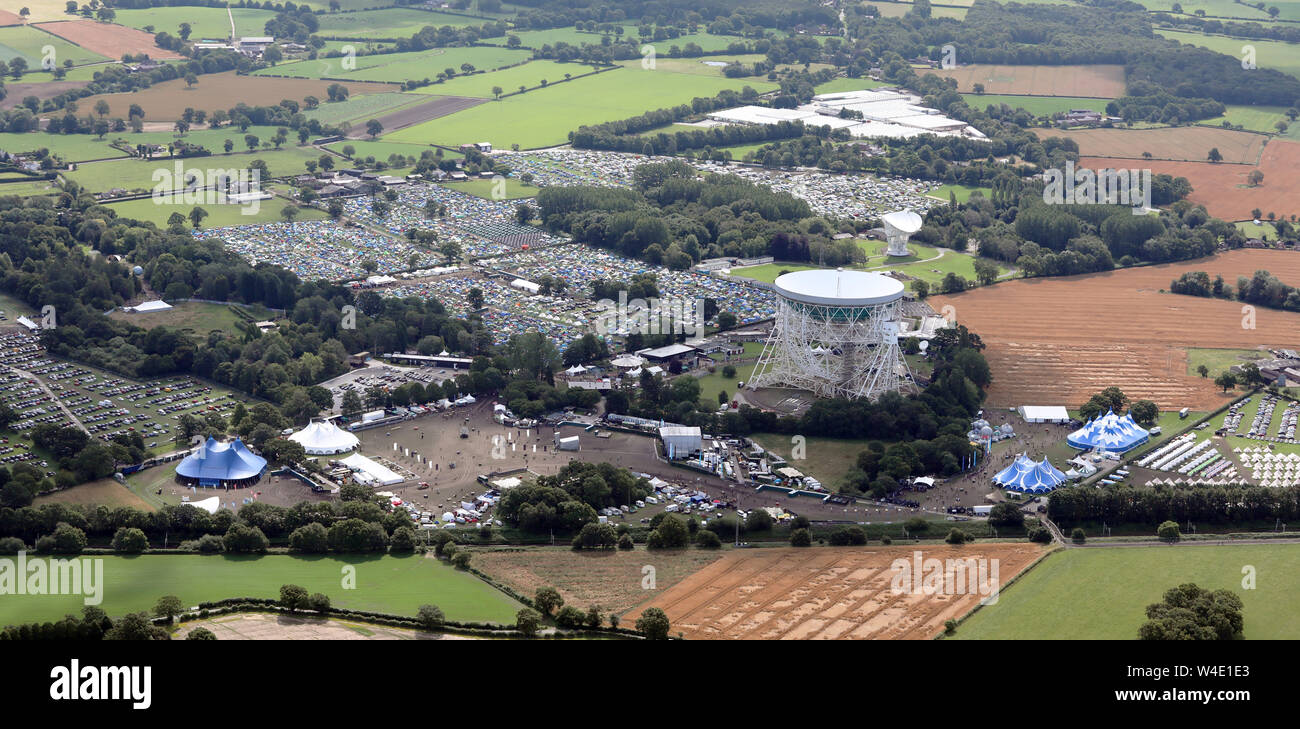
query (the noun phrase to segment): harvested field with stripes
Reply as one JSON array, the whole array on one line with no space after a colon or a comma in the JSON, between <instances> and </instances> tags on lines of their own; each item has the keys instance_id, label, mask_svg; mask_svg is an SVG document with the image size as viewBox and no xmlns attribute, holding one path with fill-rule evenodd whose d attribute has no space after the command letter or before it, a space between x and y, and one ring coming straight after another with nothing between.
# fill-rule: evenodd
<instances>
[{"instance_id":1,"label":"harvested field with stripes","mask_svg":"<svg viewBox=\"0 0 1300 729\"><path fill-rule=\"evenodd\" d=\"M157 46L153 34L115 24L79 19L38 24L34 26L107 58L119 58L124 54L146 54L154 60L172 60L184 58L180 54Z\"/></svg>"},{"instance_id":2,"label":"harvested field with stripes","mask_svg":"<svg viewBox=\"0 0 1300 729\"><path fill-rule=\"evenodd\" d=\"M1300 179L1294 173L1300 167L1300 142L1272 139L1264 148L1257 165L1176 161L1142 160L1141 168L1150 168L1153 174L1167 174L1188 179L1193 189L1187 199L1204 206L1211 215L1230 221L1249 221L1255 208L1265 215L1272 212L1285 217L1300 213ZM1080 157L1079 166L1094 169L1135 167L1132 160L1109 157ZM1251 186L1247 177L1257 168L1265 177L1259 185Z\"/></svg>"},{"instance_id":3,"label":"harvested field with stripes","mask_svg":"<svg viewBox=\"0 0 1300 729\"><path fill-rule=\"evenodd\" d=\"M1125 95L1124 67L1120 65L1007 65L973 64L949 69L933 69L919 70L918 74L932 73L942 77L955 78L960 93L975 93L974 84L983 84L985 94L1002 94L1079 97L1112 99Z\"/></svg>"},{"instance_id":4,"label":"harvested field with stripes","mask_svg":"<svg viewBox=\"0 0 1300 729\"><path fill-rule=\"evenodd\" d=\"M821 548L770 548L732 551L647 603L629 612L623 620L631 623L647 607L663 608L672 623L671 633L681 632L686 639L839 640L868 639L929 639L942 632L944 621L961 617L975 607L982 596L975 590L964 590L962 594L925 594L919 589L894 591L896 571L890 567L897 559L911 563L918 550L924 559L989 560L991 578L992 560L997 560L996 584L1004 585L1042 554L1041 546L1031 543L975 544L964 546Z\"/></svg>"},{"instance_id":5,"label":"harvested field with stripes","mask_svg":"<svg viewBox=\"0 0 1300 729\"><path fill-rule=\"evenodd\" d=\"M1290 285L1300 284L1300 254L1289 251L1241 249L1198 260L1077 276L1015 280L950 296L931 297L933 307L954 306L956 320L981 336L994 380L988 392L987 406L1008 407L1029 404L1060 404L1075 408L1104 387L1117 386L1133 399L1151 399L1163 410L1187 407L1199 411L1213 410L1229 399L1210 379L1187 374L1187 348L1253 349L1257 347L1300 348L1300 314L1258 307L1248 320L1240 302L1165 293L1173 280L1186 272L1205 271L1212 277L1220 274L1234 289L1239 275L1249 277L1263 268Z\"/></svg>"},{"instance_id":6,"label":"harvested field with stripes","mask_svg":"<svg viewBox=\"0 0 1300 729\"><path fill-rule=\"evenodd\" d=\"M1153 159L1201 162L1208 161L1209 150L1218 148L1224 163L1256 164L1268 139L1267 135L1209 127L1193 126L1188 127L1136 130L1118 129L1053 130L1040 128L1032 130L1039 138L1060 137L1074 140L1078 144L1080 155L1088 156L1144 160L1143 153L1150 153Z\"/></svg>"}]
</instances>

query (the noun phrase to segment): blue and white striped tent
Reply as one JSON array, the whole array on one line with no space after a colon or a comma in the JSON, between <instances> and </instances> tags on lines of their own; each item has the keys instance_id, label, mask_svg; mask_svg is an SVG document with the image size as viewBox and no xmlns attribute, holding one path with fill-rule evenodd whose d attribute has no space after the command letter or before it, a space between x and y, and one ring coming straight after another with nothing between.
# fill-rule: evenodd
<instances>
[{"instance_id":1,"label":"blue and white striped tent","mask_svg":"<svg viewBox=\"0 0 1300 729\"><path fill-rule=\"evenodd\" d=\"M1127 413L1122 417L1115 414L1111 409L1104 414L1097 417L1090 421L1084 426L1067 437L1068 444L1072 447L1083 450L1100 449L1113 452L1122 453L1149 441L1149 433L1133 420L1131 413Z\"/></svg>"},{"instance_id":2,"label":"blue and white striped tent","mask_svg":"<svg viewBox=\"0 0 1300 729\"><path fill-rule=\"evenodd\" d=\"M1045 458L1040 462L1036 462L1021 453L1012 464L995 475L992 481L1008 490L1035 494L1048 493L1061 485L1067 480L1065 474L1055 467Z\"/></svg>"}]
</instances>

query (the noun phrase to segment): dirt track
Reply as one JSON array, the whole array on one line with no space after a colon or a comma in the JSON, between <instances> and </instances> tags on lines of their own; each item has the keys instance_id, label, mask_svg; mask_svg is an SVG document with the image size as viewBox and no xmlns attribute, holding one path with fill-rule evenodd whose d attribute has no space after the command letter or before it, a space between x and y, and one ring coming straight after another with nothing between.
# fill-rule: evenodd
<instances>
[{"instance_id":1,"label":"dirt track","mask_svg":"<svg viewBox=\"0 0 1300 729\"><path fill-rule=\"evenodd\" d=\"M1234 287L1238 276L1249 276L1263 268L1289 284L1300 284L1300 253L1284 251L1240 250L1194 261L1071 277L1016 280L952 296L935 297L934 307L955 306L957 321L981 335L995 380L988 393L988 405L998 407L1037 404L1079 405L1104 387L1117 385L1133 399L1152 399L1163 409L1211 410L1228 399L1210 380L1187 374L1186 348L1300 348L1300 314L1257 307L1254 329L1243 328L1242 303L1159 292L1184 272L1199 271L1222 275Z\"/></svg>"},{"instance_id":2,"label":"dirt track","mask_svg":"<svg viewBox=\"0 0 1300 729\"><path fill-rule=\"evenodd\" d=\"M893 589L896 572L890 565L897 559L910 562L918 549L924 559L998 559L995 585L1004 585L1040 555L1043 548L1033 543L968 545L963 547L937 546L782 548L732 551L647 603L629 612L622 620L631 625L646 607L659 607L668 614L674 634L681 632L687 639L816 640L843 639L930 639L943 630L944 620L960 618L982 598L976 589L961 594L931 594Z\"/></svg>"}]
</instances>

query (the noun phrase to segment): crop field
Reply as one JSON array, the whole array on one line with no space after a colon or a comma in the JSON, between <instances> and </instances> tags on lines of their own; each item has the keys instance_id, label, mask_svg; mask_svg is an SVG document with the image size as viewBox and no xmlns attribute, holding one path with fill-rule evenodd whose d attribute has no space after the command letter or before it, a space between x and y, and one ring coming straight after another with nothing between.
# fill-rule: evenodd
<instances>
[{"instance_id":1,"label":"crop field","mask_svg":"<svg viewBox=\"0 0 1300 729\"><path fill-rule=\"evenodd\" d=\"M329 144L325 147L342 155L345 147L350 146L354 148L354 157L361 158L372 156L378 160L387 160L390 155L397 154L407 157L420 157L424 151L432 149L426 145L400 143L385 141L375 141L358 139ZM443 150L444 158L452 159L461 158L462 154Z\"/></svg>"},{"instance_id":2,"label":"crop field","mask_svg":"<svg viewBox=\"0 0 1300 729\"><path fill-rule=\"evenodd\" d=\"M629 117L649 110L688 102L696 96L714 96L724 88L741 89L747 84L762 92L767 86L745 81L624 69L616 69L569 82L560 83L465 110L445 118L407 128L386 137L391 141L421 143L439 143L453 146L476 141L489 141L497 148L508 148L517 142L523 150L565 143L568 132L586 124L595 124ZM529 120L528 124L517 123L521 119Z\"/></svg>"},{"instance_id":3,"label":"crop field","mask_svg":"<svg viewBox=\"0 0 1300 729\"><path fill-rule=\"evenodd\" d=\"M921 590L896 592L892 588L896 572L890 568L895 559L912 560L915 547L829 548L779 548L733 551L630 612L623 618L630 622L647 607L659 607L667 613L674 633L680 632L688 639L832 640L837 639L930 639L942 631L944 621L965 615L982 597L975 589L963 594L917 594ZM1037 544L978 544L962 547L934 546L923 549L922 559L998 559L998 584L1005 583L1035 560L1043 549Z\"/></svg>"},{"instance_id":4,"label":"crop field","mask_svg":"<svg viewBox=\"0 0 1300 729\"><path fill-rule=\"evenodd\" d=\"M382 129L390 132L458 113L472 107L489 102L485 99L460 96L444 96L412 95L424 100L413 104L403 106L373 117L382 125ZM354 126L348 134L350 138L360 139L370 137L365 125L359 124Z\"/></svg>"},{"instance_id":5,"label":"crop field","mask_svg":"<svg viewBox=\"0 0 1300 729\"><path fill-rule=\"evenodd\" d=\"M1068 65L1058 66L1026 65L1022 66L974 64L951 69L930 69L923 72L956 79L961 93L974 93L974 84L982 83L987 94L1001 94L1082 97L1112 99L1123 95L1125 91L1124 68L1120 65Z\"/></svg>"},{"instance_id":6,"label":"crop field","mask_svg":"<svg viewBox=\"0 0 1300 729\"><path fill-rule=\"evenodd\" d=\"M180 597L185 606L232 597L278 597L280 585L292 583L329 596L334 606L415 616L421 604L437 604L450 620L512 623L520 605L474 576L432 558L359 555L307 558L282 555L252 556L146 555L135 557L95 557L103 560L103 609L112 615L151 609L159 597L170 594ZM42 595L0 601L0 625L59 619L67 613L80 614L84 602L81 595ZM342 589L340 575L344 567L350 565L356 569L356 589Z\"/></svg>"},{"instance_id":7,"label":"crop field","mask_svg":"<svg viewBox=\"0 0 1300 729\"><path fill-rule=\"evenodd\" d=\"M441 27L445 26L460 27L472 25L481 25L487 21L456 15L405 8L388 8L377 10L367 10L318 16L319 30L317 34L324 38L406 38L414 35L426 26Z\"/></svg>"},{"instance_id":8,"label":"crop field","mask_svg":"<svg viewBox=\"0 0 1300 729\"><path fill-rule=\"evenodd\" d=\"M104 56L73 44L59 37L32 27L0 27L0 60L7 61L20 56L26 60L29 70L41 69L47 46L53 50L53 62L60 67L67 61L71 61L75 66L107 60Z\"/></svg>"},{"instance_id":9,"label":"crop field","mask_svg":"<svg viewBox=\"0 0 1300 729\"><path fill-rule=\"evenodd\" d=\"M839 77L815 87L815 93L820 94L878 88L893 88L893 84L873 80L869 78L858 79L847 77Z\"/></svg>"},{"instance_id":10,"label":"crop field","mask_svg":"<svg viewBox=\"0 0 1300 729\"><path fill-rule=\"evenodd\" d=\"M1255 62L1257 67L1263 69L1274 69L1300 79L1300 44L1268 40L1248 40L1189 32L1157 30L1158 35L1187 44L1196 45L1239 59L1243 57L1243 45L1252 45L1255 49ZM1296 4L1295 8L1300 11L1300 4Z\"/></svg>"},{"instance_id":11,"label":"crop field","mask_svg":"<svg viewBox=\"0 0 1300 729\"><path fill-rule=\"evenodd\" d=\"M543 79L552 85L565 81L565 74L580 76L598 71L597 67L575 63L563 63L547 60L537 60L521 65L483 74L462 75L447 81L415 89L416 93L435 95L455 95L490 99L494 98L493 87L501 87L504 93L517 93L521 85L531 89L541 86ZM429 70L434 73L443 66L439 65Z\"/></svg>"},{"instance_id":12,"label":"crop field","mask_svg":"<svg viewBox=\"0 0 1300 729\"><path fill-rule=\"evenodd\" d=\"M1300 346L1300 314L1257 307L1255 328L1243 328L1241 304L1232 301L1159 293L1185 271L1206 271L1212 277L1220 273L1230 283L1264 268L1285 282L1300 281L1300 258L1290 251L1240 250L1192 261L1077 276L1015 280L958 294L930 297L932 307L954 306L958 322L980 333L994 380L987 393L989 407L1013 406L1029 402L1053 402L1076 407L1107 386L1118 386L1133 399L1150 399L1163 409L1213 410L1229 399L1211 380L1188 375L1188 348L1250 349L1262 346L1293 348ZM1080 296L1087 297L1087 315L1079 315Z\"/></svg>"},{"instance_id":13,"label":"crop field","mask_svg":"<svg viewBox=\"0 0 1300 729\"><path fill-rule=\"evenodd\" d=\"M1300 167L1300 142L1275 139L1265 146L1258 165L1168 161L1143 161L1143 167L1151 169L1154 175L1162 173L1188 178L1193 188L1187 199L1205 206L1210 214L1225 220L1234 221L1250 220L1252 210L1259 209L1265 214L1273 212L1280 216L1300 213L1300 182L1293 172ZM1080 166L1096 169L1133 167L1132 160L1096 157L1081 157ZM1251 187L1247 177L1255 168L1265 175L1259 186Z\"/></svg>"},{"instance_id":14,"label":"crop field","mask_svg":"<svg viewBox=\"0 0 1300 729\"><path fill-rule=\"evenodd\" d=\"M33 503L37 506L50 503L104 505L113 508L123 506L143 511L154 511L154 507L121 484L111 478L104 478L36 497Z\"/></svg>"},{"instance_id":15,"label":"crop field","mask_svg":"<svg viewBox=\"0 0 1300 729\"><path fill-rule=\"evenodd\" d=\"M504 37L482 39L482 43L505 46L509 35L517 35L521 40L522 46L526 48L537 48L562 42L577 46L584 44L601 45L603 33L580 31L573 27L542 30L513 32ZM668 56L673 46L681 49L688 43L696 43L706 52L722 51L727 49L731 44L744 41L738 36L716 35L705 32L692 34L685 34L678 37L661 41L646 40L644 42L655 46L657 55L662 58ZM637 38L637 28L633 26L624 26L623 38ZM620 37L611 34L611 38Z\"/></svg>"},{"instance_id":16,"label":"crop field","mask_svg":"<svg viewBox=\"0 0 1300 729\"><path fill-rule=\"evenodd\" d=\"M962 95L963 100L973 109L984 110L990 105L995 106L1004 104L1012 108L1022 108L1036 116L1050 116L1057 113L1064 113L1074 109L1087 109L1103 113L1108 99L1058 96L1023 96L967 93Z\"/></svg>"},{"instance_id":17,"label":"crop field","mask_svg":"<svg viewBox=\"0 0 1300 729\"><path fill-rule=\"evenodd\" d=\"M18 13L9 11L9 10L0 9L0 27L5 26L18 25L23 23L24 19Z\"/></svg>"},{"instance_id":18,"label":"crop field","mask_svg":"<svg viewBox=\"0 0 1300 729\"><path fill-rule=\"evenodd\" d=\"M159 83L139 92L94 95L79 101L79 108L91 110L99 99L107 100L110 107L109 116L126 118L129 106L137 103L145 110L145 121L172 121L180 118L185 108L202 109L210 112L217 109L229 110L242 101L250 106L278 104L281 100L292 99L300 102L308 95L322 100L322 105L329 105L327 89L334 81L239 76L231 71L200 76L197 84L189 88L182 78ZM345 82L344 86L348 89L351 98L372 94L397 91L393 85L367 82Z\"/></svg>"},{"instance_id":19,"label":"crop field","mask_svg":"<svg viewBox=\"0 0 1300 729\"><path fill-rule=\"evenodd\" d=\"M27 7L31 12L27 22L32 23L69 19L74 17L66 14L66 0L21 0L20 4L7 3L6 8L12 7L11 13L17 14L21 7Z\"/></svg>"},{"instance_id":20,"label":"crop field","mask_svg":"<svg viewBox=\"0 0 1300 729\"><path fill-rule=\"evenodd\" d=\"M1269 137L1258 134L1201 126L1147 129L1103 129L1061 130L1033 129L1039 138L1060 137L1074 140L1078 145L1080 155L1116 158L1143 159L1145 153L1149 153L1155 160L1206 161L1210 149L1217 148L1222 156L1223 163L1236 163L1253 165L1259 161L1260 154Z\"/></svg>"},{"instance_id":21,"label":"crop field","mask_svg":"<svg viewBox=\"0 0 1300 729\"><path fill-rule=\"evenodd\" d=\"M1165 591L1191 581L1206 589L1229 589L1244 602L1244 637L1256 640L1300 639L1300 622L1295 620L1292 596L1300 592L1300 575L1293 566L1300 557L1300 544L1260 544L1212 546L1184 545L1175 547L1161 546L1106 549L1090 548L1062 550L1050 556L1001 594L997 604L981 608L957 629L955 639L1024 639L1135 640L1145 617L1145 606L1160 601ZM1254 566L1257 576L1256 589L1242 589L1243 566Z\"/></svg>"},{"instance_id":22,"label":"crop field","mask_svg":"<svg viewBox=\"0 0 1300 729\"><path fill-rule=\"evenodd\" d=\"M42 24L34 26L107 58L120 58L124 54L147 54L155 60L180 59L180 55L172 51L160 48L155 44L153 35L140 30L119 25L103 23L90 20L69 20Z\"/></svg>"},{"instance_id":23,"label":"crop field","mask_svg":"<svg viewBox=\"0 0 1300 729\"><path fill-rule=\"evenodd\" d=\"M532 547L506 550L487 549L474 551L473 564L479 570L523 595L532 596L540 587L555 587L567 603L585 610L593 605L600 605L604 612L623 613L646 599L647 593L642 586L644 564L654 564L656 591L663 591L700 569L719 559L719 552L703 550L674 550L649 553L639 549L632 551L574 551L568 548Z\"/></svg>"},{"instance_id":24,"label":"crop field","mask_svg":"<svg viewBox=\"0 0 1300 729\"><path fill-rule=\"evenodd\" d=\"M343 66L344 57L326 57L283 64L254 72L260 76L284 76L357 80L397 83L414 80L434 79L441 70L452 68L459 74L463 63L469 63L479 70L491 70L528 60L531 54L527 51L489 46L478 46L463 48L439 48L422 51L386 54L359 55L354 58L355 66L352 70Z\"/></svg>"},{"instance_id":25,"label":"crop field","mask_svg":"<svg viewBox=\"0 0 1300 729\"><path fill-rule=\"evenodd\" d=\"M223 41L231 35L230 21L225 7L217 8L187 6L183 7L154 7L146 9L120 9L116 11L115 23L139 29L152 27L154 33L165 31L179 38L179 25L187 22L191 28L190 41L209 40ZM232 7L236 36L240 37L265 35L265 24L277 14L271 10Z\"/></svg>"}]
</instances>

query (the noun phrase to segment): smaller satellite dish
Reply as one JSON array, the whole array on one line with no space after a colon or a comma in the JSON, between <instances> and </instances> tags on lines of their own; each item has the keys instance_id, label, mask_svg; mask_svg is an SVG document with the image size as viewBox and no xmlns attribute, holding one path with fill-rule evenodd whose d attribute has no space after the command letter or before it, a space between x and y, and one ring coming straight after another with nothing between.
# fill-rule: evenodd
<instances>
[{"instance_id":1,"label":"smaller satellite dish","mask_svg":"<svg viewBox=\"0 0 1300 729\"><path fill-rule=\"evenodd\" d=\"M134 275L138 276L142 275L144 271L141 266L135 266L132 270Z\"/></svg>"},{"instance_id":2,"label":"smaller satellite dish","mask_svg":"<svg viewBox=\"0 0 1300 729\"><path fill-rule=\"evenodd\" d=\"M919 348L923 353L928 349L929 345L929 340L923 340L919 342Z\"/></svg>"}]
</instances>

